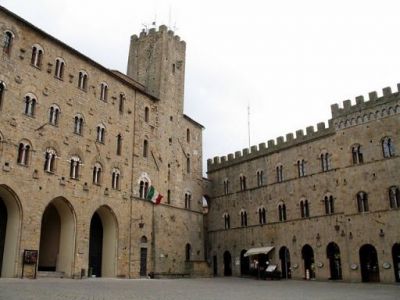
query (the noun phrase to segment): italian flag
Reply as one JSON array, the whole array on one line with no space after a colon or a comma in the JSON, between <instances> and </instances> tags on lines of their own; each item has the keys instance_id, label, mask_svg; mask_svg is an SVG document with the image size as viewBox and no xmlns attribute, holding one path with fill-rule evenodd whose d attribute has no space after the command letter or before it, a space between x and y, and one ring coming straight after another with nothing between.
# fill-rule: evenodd
<instances>
[{"instance_id":1,"label":"italian flag","mask_svg":"<svg viewBox=\"0 0 400 300\"><path fill-rule=\"evenodd\" d=\"M163 197L160 193L156 191L156 189L152 186L151 185L146 196L146 199L152 202L157 205L160 204L161 201Z\"/></svg>"}]
</instances>

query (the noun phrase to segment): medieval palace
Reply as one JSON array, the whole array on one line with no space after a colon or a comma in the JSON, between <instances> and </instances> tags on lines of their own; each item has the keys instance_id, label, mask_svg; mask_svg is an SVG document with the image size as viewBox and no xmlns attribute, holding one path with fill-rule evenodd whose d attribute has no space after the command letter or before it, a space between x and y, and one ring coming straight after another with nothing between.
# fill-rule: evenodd
<instances>
[{"instance_id":1,"label":"medieval palace","mask_svg":"<svg viewBox=\"0 0 400 300\"><path fill-rule=\"evenodd\" d=\"M165 25L131 36L127 74L110 70L4 8L0 8L0 277L56 276L72 278L105 277L136 278L144 276L159 277L198 276L277 276L281 278L336 280L391 283L400 281L400 132L400 92L385 88L382 95L372 92L367 101L360 95L353 105L349 99L342 106L332 105L332 118L328 121L283 137L207 161L207 178L203 178L202 155L202 126L184 113L185 42ZM159 205L148 200L154 191L164 197ZM207 199L208 207L203 210L203 197Z\"/></svg>"}]
</instances>

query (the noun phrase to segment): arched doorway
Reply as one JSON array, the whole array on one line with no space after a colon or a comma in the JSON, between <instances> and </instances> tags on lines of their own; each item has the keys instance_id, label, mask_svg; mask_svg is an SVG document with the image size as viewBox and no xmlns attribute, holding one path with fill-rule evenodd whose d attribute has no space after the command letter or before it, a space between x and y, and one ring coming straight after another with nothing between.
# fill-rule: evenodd
<instances>
[{"instance_id":1,"label":"arched doorway","mask_svg":"<svg viewBox=\"0 0 400 300\"><path fill-rule=\"evenodd\" d=\"M96 210L92 217L90 225L89 250L89 264L88 268L90 276L101 277L115 277L116 271L116 261L118 229L116 218L114 214L110 208L106 206L102 206Z\"/></svg>"},{"instance_id":2,"label":"arched doorway","mask_svg":"<svg viewBox=\"0 0 400 300\"><path fill-rule=\"evenodd\" d=\"M231 276L232 274L232 260L231 255L229 251L225 251L223 256L224 260L224 276Z\"/></svg>"},{"instance_id":3,"label":"arched doorway","mask_svg":"<svg viewBox=\"0 0 400 300\"><path fill-rule=\"evenodd\" d=\"M147 276L147 238L146 236L142 236L141 240L140 255L140 276Z\"/></svg>"},{"instance_id":4,"label":"arched doorway","mask_svg":"<svg viewBox=\"0 0 400 300\"><path fill-rule=\"evenodd\" d=\"M361 272L362 282L378 282L380 281L379 276L379 269L377 253L375 247L369 244L366 244L361 247L359 251Z\"/></svg>"},{"instance_id":5,"label":"arched doorway","mask_svg":"<svg viewBox=\"0 0 400 300\"><path fill-rule=\"evenodd\" d=\"M21 226L21 206L18 198L14 192L6 186L0 184L0 277L17 277L18 253L20 252L18 251Z\"/></svg>"},{"instance_id":6,"label":"arched doorway","mask_svg":"<svg viewBox=\"0 0 400 300\"><path fill-rule=\"evenodd\" d=\"M279 257L281 261L281 264L282 278L289 279L291 278L290 254L288 248L284 246L280 248L279 253Z\"/></svg>"},{"instance_id":7,"label":"arched doorway","mask_svg":"<svg viewBox=\"0 0 400 300\"><path fill-rule=\"evenodd\" d=\"M60 197L51 201L44 210L42 218L41 227L38 267L38 271L61 272L68 277L72 276L73 271L75 244L75 215L71 205L66 199Z\"/></svg>"},{"instance_id":8,"label":"arched doorway","mask_svg":"<svg viewBox=\"0 0 400 300\"><path fill-rule=\"evenodd\" d=\"M304 263L304 273L305 279L310 279L315 278L315 274L314 269L315 268L314 263L314 255L312 247L309 245L307 244L303 246L302 251L302 256Z\"/></svg>"},{"instance_id":9,"label":"arched doorway","mask_svg":"<svg viewBox=\"0 0 400 300\"><path fill-rule=\"evenodd\" d=\"M250 267L250 259L249 257L245 257L244 254L248 251L245 249L243 249L240 254L240 259L241 275L243 276L245 275L249 275Z\"/></svg>"},{"instance_id":10,"label":"arched doorway","mask_svg":"<svg viewBox=\"0 0 400 300\"><path fill-rule=\"evenodd\" d=\"M395 280L396 282L400 282L400 245L399 243L395 243L392 248L393 265L395 274Z\"/></svg>"},{"instance_id":11,"label":"arched doorway","mask_svg":"<svg viewBox=\"0 0 400 300\"><path fill-rule=\"evenodd\" d=\"M215 254L213 257L213 275L216 276L218 275L218 270L217 257Z\"/></svg>"},{"instance_id":12,"label":"arched doorway","mask_svg":"<svg viewBox=\"0 0 400 300\"><path fill-rule=\"evenodd\" d=\"M331 280L335 280L342 279L341 261L340 254L340 250L337 244L333 242L332 242L328 244L327 249L327 257L329 260L330 274L330 278Z\"/></svg>"},{"instance_id":13,"label":"arched doorway","mask_svg":"<svg viewBox=\"0 0 400 300\"><path fill-rule=\"evenodd\" d=\"M191 257L191 247L190 243L187 243L185 247L185 257L186 261L190 261Z\"/></svg>"}]
</instances>

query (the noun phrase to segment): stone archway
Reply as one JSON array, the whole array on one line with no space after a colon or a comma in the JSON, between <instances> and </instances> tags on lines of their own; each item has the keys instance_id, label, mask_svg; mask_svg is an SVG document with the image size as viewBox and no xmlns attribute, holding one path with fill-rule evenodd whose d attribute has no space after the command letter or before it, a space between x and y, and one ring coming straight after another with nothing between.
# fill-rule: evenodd
<instances>
[{"instance_id":1,"label":"stone archway","mask_svg":"<svg viewBox=\"0 0 400 300\"><path fill-rule=\"evenodd\" d=\"M118 227L117 220L112 210L107 206L102 206L96 210L91 219L90 227L89 248L89 265L88 263L89 276L102 277L116 277L117 261L117 253Z\"/></svg>"},{"instance_id":2,"label":"stone archway","mask_svg":"<svg viewBox=\"0 0 400 300\"><path fill-rule=\"evenodd\" d=\"M302 251L302 256L304 264L304 273L305 279L310 279L315 278L315 274L314 269L315 268L314 263L314 253L312 247L309 245L307 244L303 246Z\"/></svg>"},{"instance_id":3,"label":"stone archway","mask_svg":"<svg viewBox=\"0 0 400 300\"><path fill-rule=\"evenodd\" d=\"M330 279L333 280L338 280L342 279L341 259L340 255L340 251L339 247L336 243L332 242L328 244L327 249L327 258L329 259L330 275Z\"/></svg>"},{"instance_id":4,"label":"stone archway","mask_svg":"<svg viewBox=\"0 0 400 300\"><path fill-rule=\"evenodd\" d=\"M377 253L375 247L369 244L366 244L361 247L359 251L360 263L362 282L378 282L380 281L379 274L379 267Z\"/></svg>"},{"instance_id":5,"label":"stone archway","mask_svg":"<svg viewBox=\"0 0 400 300\"><path fill-rule=\"evenodd\" d=\"M38 271L59 272L68 277L72 277L73 271L75 248L75 242L76 222L75 213L70 203L65 198L59 197L54 199L48 204L43 213L41 225L41 229L39 253Z\"/></svg>"},{"instance_id":6,"label":"stone archway","mask_svg":"<svg viewBox=\"0 0 400 300\"><path fill-rule=\"evenodd\" d=\"M19 246L22 216L22 211L19 199L13 191L8 187L4 185L0 185L0 277L16 277L17 273Z\"/></svg>"},{"instance_id":7,"label":"stone archway","mask_svg":"<svg viewBox=\"0 0 400 300\"><path fill-rule=\"evenodd\" d=\"M231 255L229 251L225 251L223 255L224 263L224 276L232 276L232 260Z\"/></svg>"},{"instance_id":8,"label":"stone archway","mask_svg":"<svg viewBox=\"0 0 400 300\"><path fill-rule=\"evenodd\" d=\"M240 254L240 266L241 274L242 276L249 275L250 271L250 259L248 256L246 257L243 255L248 251L245 249L243 249Z\"/></svg>"},{"instance_id":9,"label":"stone archway","mask_svg":"<svg viewBox=\"0 0 400 300\"><path fill-rule=\"evenodd\" d=\"M283 246L282 246L279 251L279 257L281 261L281 266L282 278L289 279L291 278L291 270L290 257L290 253L287 247Z\"/></svg>"}]
</instances>

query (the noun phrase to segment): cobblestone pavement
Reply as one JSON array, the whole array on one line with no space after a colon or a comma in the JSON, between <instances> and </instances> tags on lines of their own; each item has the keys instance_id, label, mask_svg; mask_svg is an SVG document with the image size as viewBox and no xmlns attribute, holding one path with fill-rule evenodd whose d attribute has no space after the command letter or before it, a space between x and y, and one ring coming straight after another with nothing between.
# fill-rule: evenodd
<instances>
[{"instance_id":1,"label":"cobblestone pavement","mask_svg":"<svg viewBox=\"0 0 400 300\"><path fill-rule=\"evenodd\" d=\"M152 299L175 300L200 299L204 300L247 299L251 300L266 299L338 299L342 300L349 299L377 299L381 300L392 299L400 299L400 285L372 284L329 282L305 281L290 280L286 281L259 281L251 279L235 278L213 278L209 279L178 279L170 280L166 279L160 280L140 279L136 280L114 279L88 279L84 280L54 279L23 280L17 279L0 279L0 300L57 300L61 299L88 300L126 300L135 299L148 300Z\"/></svg>"}]
</instances>

